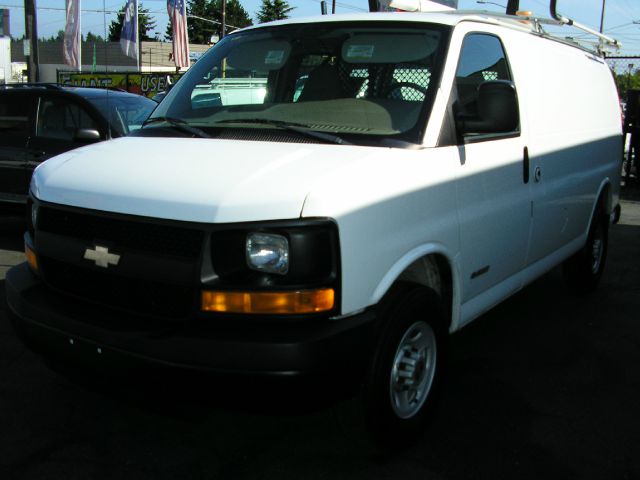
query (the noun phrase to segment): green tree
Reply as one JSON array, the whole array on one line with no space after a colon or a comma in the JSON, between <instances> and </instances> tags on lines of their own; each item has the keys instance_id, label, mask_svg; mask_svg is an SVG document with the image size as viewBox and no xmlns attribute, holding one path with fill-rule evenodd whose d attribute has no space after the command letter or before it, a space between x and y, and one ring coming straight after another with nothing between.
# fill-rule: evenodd
<instances>
[{"instance_id":1,"label":"green tree","mask_svg":"<svg viewBox=\"0 0 640 480\"><path fill-rule=\"evenodd\" d=\"M140 41L151 41L155 39L150 35L156 26L156 22L150 13L149 9L143 7L143 5L140 1L138 8L138 29ZM109 29L108 40L112 42L119 42L125 15L125 10L127 3L125 3L118 13L116 19L111 22Z\"/></svg>"},{"instance_id":2,"label":"green tree","mask_svg":"<svg viewBox=\"0 0 640 480\"><path fill-rule=\"evenodd\" d=\"M289 13L296 7L291 7L286 0L262 0L262 4L260 9L257 13L258 22L261 23L289 18Z\"/></svg>"},{"instance_id":3,"label":"green tree","mask_svg":"<svg viewBox=\"0 0 640 480\"><path fill-rule=\"evenodd\" d=\"M104 38L99 35L96 35L91 32L87 32L86 37L85 36L84 41L89 42L95 42L97 43L104 42Z\"/></svg>"},{"instance_id":4,"label":"green tree","mask_svg":"<svg viewBox=\"0 0 640 480\"><path fill-rule=\"evenodd\" d=\"M215 34L221 37L222 5L222 0L190 0L187 6L187 15L188 19L187 24L189 39L189 43L200 44L208 44L211 36ZM252 21L248 13L242 6L238 0L227 0L226 9L226 14L227 34L236 27L240 28L252 25ZM165 34L165 39L170 41L172 38L172 33L171 22L169 21ZM220 23L214 24L206 20L212 20ZM207 19L201 20L193 16Z\"/></svg>"},{"instance_id":5,"label":"green tree","mask_svg":"<svg viewBox=\"0 0 640 480\"><path fill-rule=\"evenodd\" d=\"M59 30L56 35L52 35L51 37L45 38L41 38L42 41L49 42L62 42L64 38L64 30Z\"/></svg>"},{"instance_id":6,"label":"green tree","mask_svg":"<svg viewBox=\"0 0 640 480\"><path fill-rule=\"evenodd\" d=\"M249 14L242 6L239 0L227 0L226 11L226 22L227 28L226 33L238 28L243 28L252 25L253 23ZM211 0L211 19L222 23L222 0ZM222 31L220 24L208 24L216 29L214 33L221 35Z\"/></svg>"},{"instance_id":7,"label":"green tree","mask_svg":"<svg viewBox=\"0 0 640 480\"><path fill-rule=\"evenodd\" d=\"M627 90L632 89L640 89L640 68L634 72L618 73L614 74L617 88L618 88L618 92L621 99L626 99Z\"/></svg>"},{"instance_id":8,"label":"green tree","mask_svg":"<svg viewBox=\"0 0 640 480\"><path fill-rule=\"evenodd\" d=\"M213 8L210 1L206 0L190 0L187 6L187 17L188 15L187 26L188 34L190 43L199 44L207 44L212 34L217 29L217 25L193 17L199 17L207 19L216 20L213 16Z\"/></svg>"}]
</instances>

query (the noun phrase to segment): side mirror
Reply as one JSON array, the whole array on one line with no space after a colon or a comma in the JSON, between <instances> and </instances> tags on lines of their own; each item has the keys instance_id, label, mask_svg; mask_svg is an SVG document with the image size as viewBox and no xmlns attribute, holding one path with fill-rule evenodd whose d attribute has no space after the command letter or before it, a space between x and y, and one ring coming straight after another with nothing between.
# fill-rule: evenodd
<instances>
[{"instance_id":1,"label":"side mirror","mask_svg":"<svg viewBox=\"0 0 640 480\"><path fill-rule=\"evenodd\" d=\"M462 134L474 133L479 134L506 133L515 131L519 124L519 115L516 89L513 82L501 80L483 82L478 88L477 109L477 117L458 116L456 120L458 131Z\"/></svg>"},{"instance_id":2,"label":"side mirror","mask_svg":"<svg viewBox=\"0 0 640 480\"><path fill-rule=\"evenodd\" d=\"M191 100L192 110L215 107L221 107L222 105L221 97L220 93L198 93L197 95L193 95Z\"/></svg>"},{"instance_id":3,"label":"side mirror","mask_svg":"<svg viewBox=\"0 0 640 480\"><path fill-rule=\"evenodd\" d=\"M86 142L88 143L100 141L101 139L100 133L94 129L90 129L84 128L86 129L78 129L75 134L74 139L75 141Z\"/></svg>"}]
</instances>

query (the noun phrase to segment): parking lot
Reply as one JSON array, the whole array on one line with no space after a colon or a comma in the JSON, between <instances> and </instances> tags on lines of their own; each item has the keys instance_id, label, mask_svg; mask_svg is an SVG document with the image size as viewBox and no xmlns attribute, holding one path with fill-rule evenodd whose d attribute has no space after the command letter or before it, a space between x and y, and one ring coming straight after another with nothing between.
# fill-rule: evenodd
<instances>
[{"instance_id":1,"label":"parking lot","mask_svg":"<svg viewBox=\"0 0 640 480\"><path fill-rule=\"evenodd\" d=\"M397 478L444 479L496 478L629 479L640 477L640 195L626 192L620 223L611 228L608 264L599 291L587 297L572 297L565 288L558 268L452 337L448 359L448 378L435 420L420 442L403 453L380 454L368 443L359 425L355 400L341 399L322 406L308 405L304 394L287 388L280 397L267 385L231 384L221 379L213 380L205 396L196 399L198 389L173 390L171 385L155 384L152 390L129 384L78 384L52 371L16 339L3 307L0 313L0 479L261 479ZM0 235L0 267L3 271L23 259L20 221L4 218ZM4 299L4 284L1 280L0 295Z\"/></svg>"}]
</instances>

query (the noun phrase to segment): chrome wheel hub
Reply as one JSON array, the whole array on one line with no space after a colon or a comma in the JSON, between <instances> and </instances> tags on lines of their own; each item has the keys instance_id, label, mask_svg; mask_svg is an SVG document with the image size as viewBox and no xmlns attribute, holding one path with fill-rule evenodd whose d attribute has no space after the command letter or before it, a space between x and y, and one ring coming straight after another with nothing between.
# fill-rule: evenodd
<instances>
[{"instance_id":1,"label":"chrome wheel hub","mask_svg":"<svg viewBox=\"0 0 640 480\"><path fill-rule=\"evenodd\" d=\"M403 419L411 418L420 410L427 398L435 376L437 347L435 334L431 326L423 321L418 321L409 327L402 338L395 355L391 372L390 385L391 404L396 415Z\"/></svg>"}]
</instances>

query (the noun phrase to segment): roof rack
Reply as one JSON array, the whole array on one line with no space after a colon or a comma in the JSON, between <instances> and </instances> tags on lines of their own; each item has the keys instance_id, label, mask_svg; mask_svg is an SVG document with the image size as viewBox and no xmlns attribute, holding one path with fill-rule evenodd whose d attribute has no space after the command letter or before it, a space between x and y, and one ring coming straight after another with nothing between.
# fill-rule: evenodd
<instances>
[{"instance_id":1,"label":"roof rack","mask_svg":"<svg viewBox=\"0 0 640 480\"><path fill-rule=\"evenodd\" d=\"M461 11L445 6L442 0L438 3L426 0L369 0L371 12L377 10L381 4L388 4L392 7L399 8L405 11L422 12L432 12L436 11L454 13L476 14L498 19L507 22L512 25L526 28L524 22L529 22L529 27L536 33L551 39L579 47L604 57L606 47L620 48L620 43L616 40L557 13L557 0L550 0L550 12L551 18L543 18L525 14L529 12L518 12L520 0L509 0L504 14L478 10ZM587 45L581 44L578 40L569 38L562 38L549 34L543 29L543 25L556 26L571 26L597 38L597 46L594 51L593 43Z\"/></svg>"},{"instance_id":2,"label":"roof rack","mask_svg":"<svg viewBox=\"0 0 640 480\"><path fill-rule=\"evenodd\" d=\"M557 0L550 0L550 13L551 17L563 25L573 26L574 27L597 37L599 42L598 51L600 54L604 53L604 48L606 44L617 49L622 45L616 40L592 29L576 22L558 13L556 9L557 5Z\"/></svg>"},{"instance_id":3,"label":"roof rack","mask_svg":"<svg viewBox=\"0 0 640 480\"><path fill-rule=\"evenodd\" d=\"M618 41L614 39L595 31L572 20L558 15L559 19L533 16L524 14L524 12L519 12L515 15L498 13L481 10L459 11L457 12L474 15L482 15L502 21L515 27L528 28L535 33L543 37L578 47L601 56L605 54L607 47L611 47L617 50L621 45ZM551 34L544 29L544 26L571 26L597 37L597 45L594 50L593 42L582 41L568 37L561 37Z\"/></svg>"}]
</instances>

